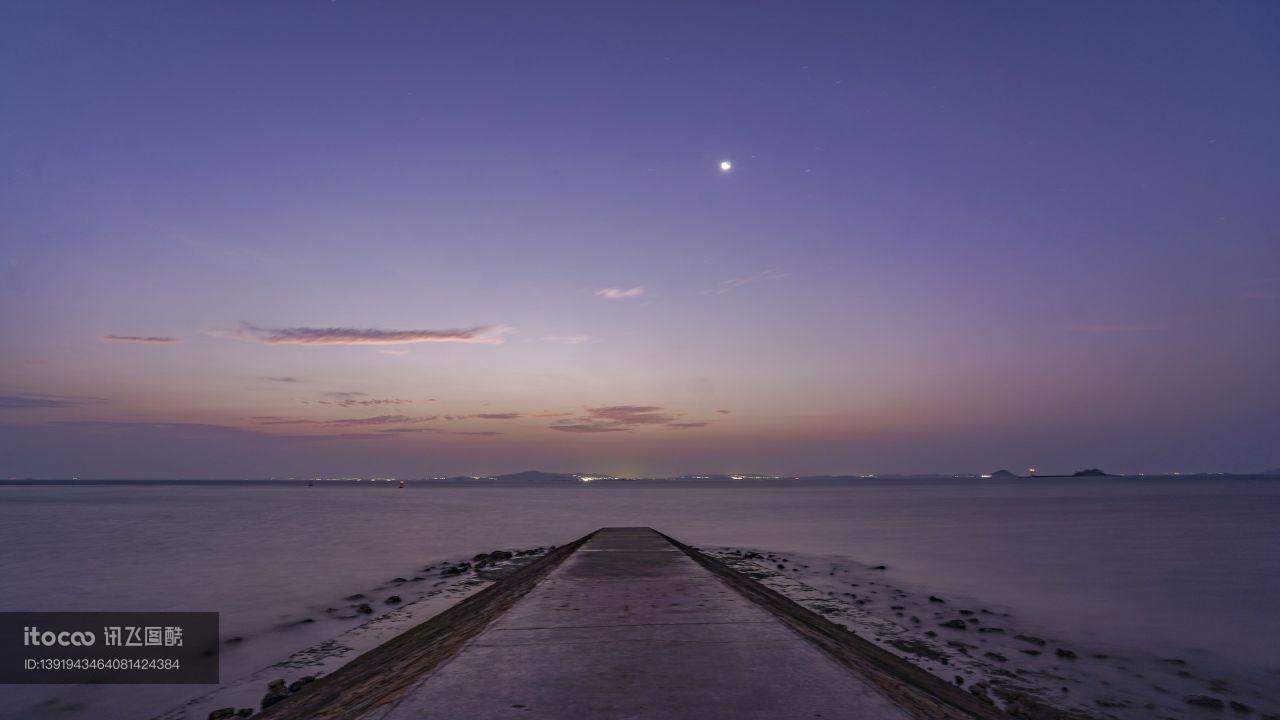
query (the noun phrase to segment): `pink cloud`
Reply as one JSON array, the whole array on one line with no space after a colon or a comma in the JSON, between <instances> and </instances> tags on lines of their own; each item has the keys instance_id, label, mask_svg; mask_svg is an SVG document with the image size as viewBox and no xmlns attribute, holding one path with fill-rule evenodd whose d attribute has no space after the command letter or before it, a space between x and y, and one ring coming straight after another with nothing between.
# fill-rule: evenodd
<instances>
[{"instance_id":1,"label":"pink cloud","mask_svg":"<svg viewBox=\"0 0 1280 720\"><path fill-rule=\"evenodd\" d=\"M214 333L269 345L283 345L287 344L320 346L327 345L400 345L422 343L437 343L502 344L501 335L505 329L497 326L480 326L463 329L429 330L392 330L338 327L317 328L313 327L263 328L243 322L238 330Z\"/></svg>"},{"instance_id":2,"label":"pink cloud","mask_svg":"<svg viewBox=\"0 0 1280 720\"><path fill-rule=\"evenodd\" d=\"M595 295L607 300L636 299L642 297L647 293L643 285L630 288L610 287L601 289L596 291Z\"/></svg>"}]
</instances>

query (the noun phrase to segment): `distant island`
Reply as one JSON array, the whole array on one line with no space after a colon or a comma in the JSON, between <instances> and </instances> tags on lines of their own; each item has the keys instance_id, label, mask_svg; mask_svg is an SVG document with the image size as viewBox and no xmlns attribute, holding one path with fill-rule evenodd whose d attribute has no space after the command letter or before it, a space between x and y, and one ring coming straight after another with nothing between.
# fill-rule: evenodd
<instances>
[{"instance_id":1,"label":"distant island","mask_svg":"<svg viewBox=\"0 0 1280 720\"><path fill-rule=\"evenodd\" d=\"M1040 478L1055 478L1074 477L1078 478L1089 477L1116 477L1113 475L1105 472L1097 468L1089 468L1075 472L1070 475L1056 475L1036 474L1028 476L1020 476L1006 469L997 470L989 474L980 476L985 479L1017 479Z\"/></svg>"},{"instance_id":2,"label":"distant island","mask_svg":"<svg viewBox=\"0 0 1280 720\"><path fill-rule=\"evenodd\" d=\"M563 473L557 473L533 470L491 477L482 479L488 479L506 481L541 482L573 482L580 481L582 476L573 474Z\"/></svg>"}]
</instances>

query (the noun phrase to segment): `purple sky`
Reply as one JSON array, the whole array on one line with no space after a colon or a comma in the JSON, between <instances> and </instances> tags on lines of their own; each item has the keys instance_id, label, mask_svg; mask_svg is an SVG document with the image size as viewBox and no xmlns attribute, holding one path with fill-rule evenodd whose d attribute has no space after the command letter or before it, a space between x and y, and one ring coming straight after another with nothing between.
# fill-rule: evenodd
<instances>
[{"instance_id":1,"label":"purple sky","mask_svg":"<svg viewBox=\"0 0 1280 720\"><path fill-rule=\"evenodd\" d=\"M482 475L532 467L647 475L689 472L840 473L1019 470L1250 471L1280 465L1280 5L1274 2L500 4L387 2L16 3L0 14L0 476Z\"/></svg>"}]
</instances>

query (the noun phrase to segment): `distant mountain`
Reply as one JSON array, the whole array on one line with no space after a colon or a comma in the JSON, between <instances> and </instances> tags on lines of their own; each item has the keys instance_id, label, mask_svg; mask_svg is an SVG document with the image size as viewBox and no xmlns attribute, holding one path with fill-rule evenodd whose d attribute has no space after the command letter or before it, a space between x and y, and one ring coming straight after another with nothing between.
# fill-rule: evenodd
<instances>
[{"instance_id":1,"label":"distant mountain","mask_svg":"<svg viewBox=\"0 0 1280 720\"><path fill-rule=\"evenodd\" d=\"M990 474L991 479L1012 479L1021 477L1012 472L1005 469L1001 469Z\"/></svg>"},{"instance_id":2,"label":"distant mountain","mask_svg":"<svg viewBox=\"0 0 1280 720\"><path fill-rule=\"evenodd\" d=\"M530 470L511 474L495 476L490 479L496 480L526 482L577 482L581 479L577 475L562 473L555 473Z\"/></svg>"},{"instance_id":3,"label":"distant mountain","mask_svg":"<svg viewBox=\"0 0 1280 720\"><path fill-rule=\"evenodd\" d=\"M1078 471L1072 474L1072 477L1111 477L1111 475L1097 468L1090 468L1084 470Z\"/></svg>"}]
</instances>

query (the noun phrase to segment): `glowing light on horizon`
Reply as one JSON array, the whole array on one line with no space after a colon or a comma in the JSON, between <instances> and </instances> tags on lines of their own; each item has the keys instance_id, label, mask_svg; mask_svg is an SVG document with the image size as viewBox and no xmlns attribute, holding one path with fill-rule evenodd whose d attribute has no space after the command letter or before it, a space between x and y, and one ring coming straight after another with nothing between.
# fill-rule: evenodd
<instances>
[{"instance_id":1,"label":"glowing light on horizon","mask_svg":"<svg viewBox=\"0 0 1280 720\"><path fill-rule=\"evenodd\" d=\"M719 169L723 172L728 172L732 170L733 166L730 160L724 160L719 163Z\"/></svg>"}]
</instances>

